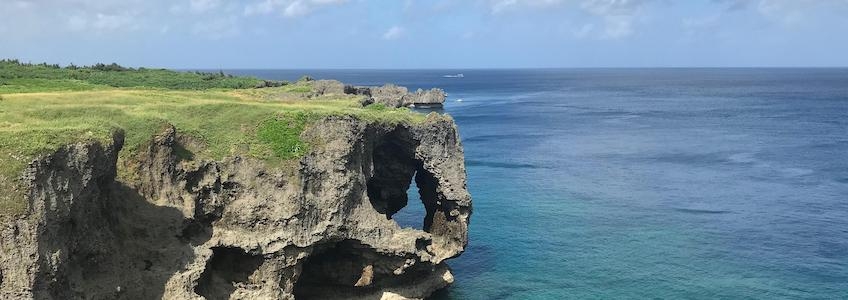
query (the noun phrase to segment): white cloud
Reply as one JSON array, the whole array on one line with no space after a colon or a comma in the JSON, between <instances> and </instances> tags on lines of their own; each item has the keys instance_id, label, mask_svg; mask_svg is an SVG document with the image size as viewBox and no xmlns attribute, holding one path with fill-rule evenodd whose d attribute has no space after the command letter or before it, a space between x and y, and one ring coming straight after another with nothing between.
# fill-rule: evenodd
<instances>
[{"instance_id":1,"label":"white cloud","mask_svg":"<svg viewBox=\"0 0 848 300\"><path fill-rule=\"evenodd\" d=\"M822 28L840 22L839 15L848 15L848 0L706 0L716 6L701 15L690 11L683 15L661 15L683 12L688 4L670 0L470 0L465 3L453 0L405 0L396 11L384 11L384 21L367 21L379 29L367 33L388 39L402 38L419 25L414 18L425 12L433 13L434 18L466 18L455 36L470 39L475 31L478 37L485 37L487 26L497 22L510 22L510 16L519 16L532 22L535 17L563 19L559 26L569 26L563 31L578 38L597 39L623 39L635 36L645 29L649 22L662 17L675 17L682 21L680 30L687 32L708 32L712 27L727 28L725 14L735 14L750 19L759 26L782 26L791 29L817 25ZM155 34L166 33L170 35L195 34L218 38L232 35L236 32L248 33L265 24L255 19L275 17L298 18L344 5L375 6L364 0L153 0L0 0L0 28L5 36L33 40L49 35L62 35L72 33L76 36L96 35L137 30ZM386 20L409 27L391 26ZM222 32L217 33L207 28L216 28ZM666 9L675 4L678 9ZM481 17L494 20L477 20Z\"/></svg>"},{"instance_id":2,"label":"white cloud","mask_svg":"<svg viewBox=\"0 0 848 300\"><path fill-rule=\"evenodd\" d=\"M309 13L310 9L309 5L302 1L294 1L289 3L284 10L283 15L288 17L292 17L305 15Z\"/></svg>"},{"instance_id":3,"label":"white cloud","mask_svg":"<svg viewBox=\"0 0 848 300\"><path fill-rule=\"evenodd\" d=\"M87 19L81 16L70 16L67 23L69 29L72 31L84 31L87 27L88 22Z\"/></svg>"},{"instance_id":4,"label":"white cloud","mask_svg":"<svg viewBox=\"0 0 848 300\"><path fill-rule=\"evenodd\" d=\"M599 31L593 28L589 31L594 32L594 36L601 39L618 39L627 37L635 33L634 23L638 21L642 15L644 5L651 0L585 0L581 2L581 8L592 15L599 18L603 24L603 29ZM589 32L583 32L584 36L589 35Z\"/></svg>"},{"instance_id":5,"label":"white cloud","mask_svg":"<svg viewBox=\"0 0 848 300\"><path fill-rule=\"evenodd\" d=\"M406 35L406 29L402 27L398 26L393 26L384 33L382 37L386 40L393 40L398 39Z\"/></svg>"},{"instance_id":6,"label":"white cloud","mask_svg":"<svg viewBox=\"0 0 848 300\"><path fill-rule=\"evenodd\" d=\"M489 0L491 13L495 15L504 14L522 9L545 10L558 7L565 7L589 16L594 19L572 31L574 36L579 38L618 39L627 37L635 33L634 24L641 18L644 5L652 0L526 0Z\"/></svg>"},{"instance_id":7,"label":"white cloud","mask_svg":"<svg viewBox=\"0 0 848 300\"><path fill-rule=\"evenodd\" d=\"M244 14L250 16L268 14L275 12L279 12L286 17L295 17L307 15L322 7L327 7L342 4L347 2L347 0L265 0L249 4L244 7Z\"/></svg>"},{"instance_id":8,"label":"white cloud","mask_svg":"<svg viewBox=\"0 0 848 300\"><path fill-rule=\"evenodd\" d=\"M189 10L195 13L202 13L210 11L220 6L221 4L220 0L189 0Z\"/></svg>"},{"instance_id":9,"label":"white cloud","mask_svg":"<svg viewBox=\"0 0 848 300\"><path fill-rule=\"evenodd\" d=\"M68 18L67 28L72 31L93 31L97 33L102 33L122 30L127 29L138 29L138 25L134 21L134 17L128 14L122 14L114 15L98 13L90 16L82 15L74 15Z\"/></svg>"},{"instance_id":10,"label":"white cloud","mask_svg":"<svg viewBox=\"0 0 848 300\"><path fill-rule=\"evenodd\" d=\"M794 0L790 1L784 0L760 0L756 5L756 11L768 18L788 26L796 26L802 23L806 17L805 13L806 9L811 8L826 3L826 0L818 0L814 1L808 0Z\"/></svg>"},{"instance_id":11,"label":"white cloud","mask_svg":"<svg viewBox=\"0 0 848 300\"><path fill-rule=\"evenodd\" d=\"M640 10L643 5L650 0L585 0L581 2L581 7L594 14L599 15L631 15Z\"/></svg>"},{"instance_id":12,"label":"white cloud","mask_svg":"<svg viewBox=\"0 0 848 300\"><path fill-rule=\"evenodd\" d=\"M70 33L76 36L97 36L109 33L133 31L143 29L149 20L144 13L148 8L147 3L139 0L127 0L123 1L111 0L96 1L92 0L68 0L64 1L52 0L0 0L0 26L9 29L6 37L27 40L41 38L48 35L66 35Z\"/></svg>"},{"instance_id":13,"label":"white cloud","mask_svg":"<svg viewBox=\"0 0 848 300\"><path fill-rule=\"evenodd\" d=\"M633 24L633 18L629 16L604 16L605 29L601 37L602 38L613 39L617 39L626 37L631 35L634 33Z\"/></svg>"},{"instance_id":14,"label":"white cloud","mask_svg":"<svg viewBox=\"0 0 848 300\"><path fill-rule=\"evenodd\" d=\"M274 11L275 7L278 6L277 1L271 0L267 0L260 2L246 5L244 10L244 14L249 16L254 15L268 14Z\"/></svg>"},{"instance_id":15,"label":"white cloud","mask_svg":"<svg viewBox=\"0 0 848 300\"><path fill-rule=\"evenodd\" d=\"M836 16L848 14L848 0L713 0L711 1L725 7L725 11L721 14L712 18L719 19L725 15L736 13L752 12L768 22L789 28L797 28L813 23L817 23L815 18L824 14L832 14ZM695 25L688 21L689 25Z\"/></svg>"},{"instance_id":16,"label":"white cloud","mask_svg":"<svg viewBox=\"0 0 848 300\"><path fill-rule=\"evenodd\" d=\"M576 37L583 37L603 39L619 39L628 37L636 34L639 27L639 23L644 21L648 15L647 5L651 3L667 7L675 5L674 1L664 0L485 0L492 15L506 14L522 10L544 10L556 7L569 9L573 12L580 12L594 18L572 31ZM727 11L749 10L756 13L765 19L789 27L795 27L808 23L810 18L818 12L827 11L836 11L848 13L848 0L711 0L711 2L724 6ZM689 24L690 27L697 24Z\"/></svg>"},{"instance_id":17,"label":"white cloud","mask_svg":"<svg viewBox=\"0 0 848 300\"><path fill-rule=\"evenodd\" d=\"M12 1L11 6L20 9L26 9L32 6L32 3L28 1L23 1L19 0L17 1Z\"/></svg>"},{"instance_id":18,"label":"white cloud","mask_svg":"<svg viewBox=\"0 0 848 300\"><path fill-rule=\"evenodd\" d=\"M692 35L697 34L703 31L710 31L720 25L720 21L721 15L719 14L710 15L701 17L688 17L683 19L682 22L684 28L688 34Z\"/></svg>"},{"instance_id":19,"label":"white cloud","mask_svg":"<svg viewBox=\"0 0 848 300\"><path fill-rule=\"evenodd\" d=\"M238 35L240 31L238 24L238 18L235 16L231 16L226 18L217 18L201 21L194 23L191 30L193 34L209 39L216 40L230 37Z\"/></svg>"},{"instance_id":20,"label":"white cloud","mask_svg":"<svg viewBox=\"0 0 848 300\"><path fill-rule=\"evenodd\" d=\"M135 29L134 18L128 14L116 15L101 14L98 13L90 26L96 30L107 31L113 31L124 28L131 29Z\"/></svg>"},{"instance_id":21,"label":"white cloud","mask_svg":"<svg viewBox=\"0 0 848 300\"><path fill-rule=\"evenodd\" d=\"M578 38L585 38L589 36L595 29L595 25L593 24L584 24L584 25L577 29L573 31L573 35Z\"/></svg>"},{"instance_id":22,"label":"white cloud","mask_svg":"<svg viewBox=\"0 0 848 300\"><path fill-rule=\"evenodd\" d=\"M492 6L490 11L494 14L498 14L508 9L517 5L518 1L516 0L502 0L494 2Z\"/></svg>"},{"instance_id":23,"label":"white cloud","mask_svg":"<svg viewBox=\"0 0 848 300\"><path fill-rule=\"evenodd\" d=\"M515 9L524 7L537 8L542 8L560 4L566 2L562 0L490 0L491 8L491 14L499 14L507 12Z\"/></svg>"}]
</instances>

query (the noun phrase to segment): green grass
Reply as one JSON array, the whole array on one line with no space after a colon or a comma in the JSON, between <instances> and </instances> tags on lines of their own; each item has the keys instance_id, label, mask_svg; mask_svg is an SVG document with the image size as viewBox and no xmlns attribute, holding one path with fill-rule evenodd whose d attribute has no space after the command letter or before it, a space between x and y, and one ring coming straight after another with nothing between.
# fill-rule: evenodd
<instances>
[{"instance_id":1,"label":"green grass","mask_svg":"<svg viewBox=\"0 0 848 300\"><path fill-rule=\"evenodd\" d=\"M384 105L386 104L378 103L374 103L370 104L365 107L367 110L376 111L384 111L388 108Z\"/></svg>"},{"instance_id":2,"label":"green grass","mask_svg":"<svg viewBox=\"0 0 848 300\"><path fill-rule=\"evenodd\" d=\"M365 120L392 124L423 121L424 116L405 109L386 109L362 108L357 97L318 98L307 100L273 100L257 96L255 90L213 90L203 91L137 90L104 88L90 91L4 93L0 102L0 192L0 215L11 215L20 213L25 209L17 179L28 163L40 155L52 152L64 145L88 140L109 141L115 129L121 129L126 133L124 149L121 153L120 160L131 159L139 150L141 145L160 132L165 124L173 124L181 134L189 136L204 146L177 152L185 159L219 159L235 155L246 156L270 162L297 159L310 149L309 143L301 139L301 133L315 121L330 115L349 115ZM261 93L274 94L288 87L266 89Z\"/></svg>"},{"instance_id":3,"label":"green grass","mask_svg":"<svg viewBox=\"0 0 848 300\"><path fill-rule=\"evenodd\" d=\"M69 79L52 79L30 78L13 78L11 79L0 79L0 93L14 93L37 92L64 91L77 91L94 90L110 88L107 86L95 84L79 80Z\"/></svg>"},{"instance_id":4,"label":"green grass","mask_svg":"<svg viewBox=\"0 0 848 300\"><path fill-rule=\"evenodd\" d=\"M393 109L373 104L363 109L359 96L327 96L306 98L312 91L311 82L303 81L272 88L252 89L259 80L215 74L182 73L164 70L128 69L115 65L102 65L86 68L61 68L57 66L21 64L15 61L0 60L0 193L0 219L22 213L27 209L19 177L30 162L42 155L54 152L62 146L78 142L93 141L108 143L117 129L125 132L125 144L118 160L130 163L145 144L168 124L174 125L181 136L191 142L174 149L181 160L217 160L233 156L249 157L264 161L271 167L282 167L307 153L321 141L304 139L301 134L319 119L332 115L346 115L372 122L391 124L422 122L426 117L406 109ZM131 179L134 174L122 174L122 178Z\"/></svg>"},{"instance_id":5,"label":"green grass","mask_svg":"<svg viewBox=\"0 0 848 300\"><path fill-rule=\"evenodd\" d=\"M152 88L188 90L251 88L263 81L252 77L234 77L221 72L215 73L179 72L162 69L134 69L126 68L116 65L100 65L89 67L61 67L54 65L41 64L37 65L26 64L10 60L0 60L0 93L96 90L110 87L133 88Z\"/></svg>"},{"instance_id":6,"label":"green grass","mask_svg":"<svg viewBox=\"0 0 848 300\"><path fill-rule=\"evenodd\" d=\"M257 99L277 102L282 101L302 101L307 100L304 98L313 92L312 82L302 81L297 82L279 87L256 89L239 89L238 93L245 96Z\"/></svg>"},{"instance_id":7,"label":"green grass","mask_svg":"<svg viewBox=\"0 0 848 300\"><path fill-rule=\"evenodd\" d=\"M311 115L303 112L282 114L274 118L267 119L260 123L257 129L257 139L269 147L272 153L258 156L268 156L286 159L298 158L307 153L309 146L300 137L306 126L313 119Z\"/></svg>"}]
</instances>

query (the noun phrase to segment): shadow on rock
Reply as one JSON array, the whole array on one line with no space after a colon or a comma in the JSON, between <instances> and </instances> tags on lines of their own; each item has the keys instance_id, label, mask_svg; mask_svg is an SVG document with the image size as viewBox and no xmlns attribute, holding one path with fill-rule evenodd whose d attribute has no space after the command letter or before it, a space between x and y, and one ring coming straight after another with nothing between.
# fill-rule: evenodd
<instances>
[{"instance_id":1,"label":"shadow on rock","mask_svg":"<svg viewBox=\"0 0 848 300\"><path fill-rule=\"evenodd\" d=\"M175 208L158 206L149 202L136 191L122 183L121 182L102 183L89 194L96 197L77 201L66 218L61 218L47 228L51 233L39 236L38 250L42 257L40 278L35 280L43 286L37 286L34 292L36 298L71 299L162 299L171 277L195 259L195 253L191 243L202 244L210 238L211 230L186 221L181 212ZM192 236L184 236L187 231Z\"/></svg>"}]
</instances>

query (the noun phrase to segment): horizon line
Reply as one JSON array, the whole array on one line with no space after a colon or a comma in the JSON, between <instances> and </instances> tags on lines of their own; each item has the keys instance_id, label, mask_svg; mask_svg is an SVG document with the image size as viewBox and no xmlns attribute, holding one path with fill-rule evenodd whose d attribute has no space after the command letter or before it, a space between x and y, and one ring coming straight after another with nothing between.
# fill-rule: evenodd
<instances>
[{"instance_id":1,"label":"horizon line","mask_svg":"<svg viewBox=\"0 0 848 300\"><path fill-rule=\"evenodd\" d=\"M369 71L374 70L399 71L422 70L569 70L592 69L631 69L635 70L642 69L848 69L848 66L659 66L643 67L621 66L619 67L458 67L416 68L390 68L368 67L283 67L276 68L260 67L219 67L215 68L205 67L181 67L177 68L165 67L161 68L180 71L209 70L254 70L261 71L310 70L317 71L358 70ZM143 67L146 68L159 68L161 67Z\"/></svg>"},{"instance_id":2,"label":"horizon line","mask_svg":"<svg viewBox=\"0 0 848 300\"><path fill-rule=\"evenodd\" d=\"M115 62L108 62L131 68L165 69L178 71L223 70L311 70L319 71L324 70L332 71L337 70L403 70L407 71L412 70L569 70L592 69L706 69L847 69L848 65L838 66L804 65L768 66L568 66L546 67L531 66L511 67L406 67L402 68L392 67L385 68L379 67L210 67L206 66L202 67L170 67L143 65L126 65ZM76 65L72 62L60 63L34 62L30 60L25 60L17 58L2 58L2 60L17 60L23 63L34 64L57 64L62 67L67 67L71 65ZM107 64L106 62L98 62L100 63Z\"/></svg>"}]
</instances>

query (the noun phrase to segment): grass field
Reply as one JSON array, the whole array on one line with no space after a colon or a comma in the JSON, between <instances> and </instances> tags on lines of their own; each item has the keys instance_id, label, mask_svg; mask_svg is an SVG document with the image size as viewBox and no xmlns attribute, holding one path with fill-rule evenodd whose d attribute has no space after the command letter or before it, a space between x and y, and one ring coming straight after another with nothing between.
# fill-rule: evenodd
<instances>
[{"instance_id":1,"label":"grass field","mask_svg":"<svg viewBox=\"0 0 848 300\"><path fill-rule=\"evenodd\" d=\"M179 72L163 69L127 68L115 64L107 65L100 64L92 66L77 67L75 66L61 67L57 65L21 63L15 60L0 60L0 94L13 93L104 89L117 87L130 88L154 88L184 90L201 90L215 88L251 88L264 81L259 79L250 77L238 77L227 75L222 72L201 73L197 72Z\"/></svg>"},{"instance_id":2,"label":"grass field","mask_svg":"<svg viewBox=\"0 0 848 300\"><path fill-rule=\"evenodd\" d=\"M189 136L204 145L190 154L195 159L218 159L235 155L247 156L271 162L277 162L299 158L309 150L309 142L301 140L301 133L316 120L328 115L348 115L371 121L393 123L422 121L425 117L405 109L388 109L380 107L362 107L357 96L342 95L324 96L307 100L301 95L312 90L308 82L300 82L280 87L257 89L206 88L189 90L141 87L116 87L72 79L17 78L19 85L0 87L0 192L0 216L21 213L26 207L22 195L14 191L20 191L18 178L25 167L40 155L54 151L64 145L87 140L109 141L114 130L122 130L126 133L124 149L119 159L131 158L142 144L161 131L166 124L173 124L180 133Z\"/></svg>"}]
</instances>

